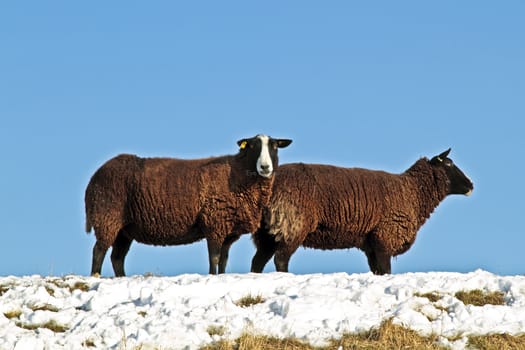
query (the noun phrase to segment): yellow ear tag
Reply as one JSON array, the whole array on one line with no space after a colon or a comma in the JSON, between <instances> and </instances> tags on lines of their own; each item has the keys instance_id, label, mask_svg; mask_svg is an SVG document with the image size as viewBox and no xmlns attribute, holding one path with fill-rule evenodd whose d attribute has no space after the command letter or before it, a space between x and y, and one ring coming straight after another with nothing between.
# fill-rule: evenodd
<instances>
[{"instance_id":1,"label":"yellow ear tag","mask_svg":"<svg viewBox=\"0 0 525 350\"><path fill-rule=\"evenodd\" d=\"M243 141L240 145L240 149L245 149L247 144L247 141Z\"/></svg>"}]
</instances>

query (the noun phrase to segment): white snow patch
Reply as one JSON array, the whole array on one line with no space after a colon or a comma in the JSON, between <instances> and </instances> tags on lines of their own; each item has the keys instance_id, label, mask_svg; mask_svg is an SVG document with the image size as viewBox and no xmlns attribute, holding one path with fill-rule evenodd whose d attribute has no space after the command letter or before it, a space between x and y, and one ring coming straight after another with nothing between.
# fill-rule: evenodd
<instances>
[{"instance_id":1,"label":"white snow patch","mask_svg":"<svg viewBox=\"0 0 525 350\"><path fill-rule=\"evenodd\" d=\"M73 276L66 276L62 278L34 276L0 278L0 349L109 349L132 348L138 346L171 349L194 349L222 338L235 338L246 332L282 337L296 337L316 345L323 345L331 338L339 338L343 333L369 330L387 319L425 334L435 333L443 337L443 342L455 349L465 348L467 336L495 333L506 333L514 335L525 333L525 276L499 276L479 270L471 273L411 273L398 275L376 276L369 273L349 275L345 273L300 275L280 273L254 274L227 274L218 276L184 275L173 277L151 277L137 276L113 279ZM464 304L454 296L457 291L475 289L504 292L506 305L487 305L480 307ZM247 295L264 297L264 302L247 307L239 307L236 302ZM442 298L434 303L419 295L430 292L438 293ZM63 326L65 332L55 332L44 326L50 322ZM209 335L210 326L219 327L224 331L222 335ZM75 284L86 285L89 290L75 289ZM446 339L460 336L460 340L451 342Z\"/></svg>"}]
</instances>

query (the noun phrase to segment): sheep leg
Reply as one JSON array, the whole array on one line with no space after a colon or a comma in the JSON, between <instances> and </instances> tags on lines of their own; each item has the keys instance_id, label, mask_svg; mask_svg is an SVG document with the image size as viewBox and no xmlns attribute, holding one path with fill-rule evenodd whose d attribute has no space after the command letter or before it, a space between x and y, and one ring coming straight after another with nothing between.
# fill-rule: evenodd
<instances>
[{"instance_id":1,"label":"sheep leg","mask_svg":"<svg viewBox=\"0 0 525 350\"><path fill-rule=\"evenodd\" d=\"M124 265L124 261L127 253L128 253L130 246L132 242L132 239L128 238L122 230L117 237L112 246L111 260L114 272L116 277L121 277L125 276Z\"/></svg>"},{"instance_id":2,"label":"sheep leg","mask_svg":"<svg viewBox=\"0 0 525 350\"><path fill-rule=\"evenodd\" d=\"M240 235L229 235L223 243L221 249L220 257L218 267L218 273L220 274L225 273L225 271L229 255L229 251L232 244L240 238Z\"/></svg>"},{"instance_id":3,"label":"sheep leg","mask_svg":"<svg viewBox=\"0 0 525 350\"><path fill-rule=\"evenodd\" d=\"M276 269L276 271L281 272L288 272L288 266L290 258L293 252L291 253L281 250L277 250L274 257L274 262Z\"/></svg>"},{"instance_id":4,"label":"sheep leg","mask_svg":"<svg viewBox=\"0 0 525 350\"><path fill-rule=\"evenodd\" d=\"M374 274L378 275L391 274L391 257L387 254L384 253L378 250L371 249L365 251L370 269Z\"/></svg>"},{"instance_id":5,"label":"sheep leg","mask_svg":"<svg viewBox=\"0 0 525 350\"><path fill-rule=\"evenodd\" d=\"M209 258L209 274L217 274L217 268L220 260L222 244L219 243L208 238L207 242Z\"/></svg>"},{"instance_id":6,"label":"sheep leg","mask_svg":"<svg viewBox=\"0 0 525 350\"><path fill-rule=\"evenodd\" d=\"M377 238L377 232L371 232L368 236L362 249L365 253L367 257L370 270L377 275L391 274L391 255L387 254L384 248L381 243L381 240Z\"/></svg>"},{"instance_id":7,"label":"sheep leg","mask_svg":"<svg viewBox=\"0 0 525 350\"><path fill-rule=\"evenodd\" d=\"M251 272L259 273L262 273L267 262L271 259L274 254L275 250L271 250L257 249L257 250L253 258L252 257Z\"/></svg>"},{"instance_id":8,"label":"sheep leg","mask_svg":"<svg viewBox=\"0 0 525 350\"><path fill-rule=\"evenodd\" d=\"M262 273L265 266L275 253L277 246L273 235L271 235L266 231L259 229L253 236L253 240L255 244L257 249L255 254L252 260L251 268L251 272Z\"/></svg>"},{"instance_id":9,"label":"sheep leg","mask_svg":"<svg viewBox=\"0 0 525 350\"><path fill-rule=\"evenodd\" d=\"M391 258L388 254L381 252L376 252L377 268L374 274L380 275L389 274L391 273Z\"/></svg>"},{"instance_id":10,"label":"sheep leg","mask_svg":"<svg viewBox=\"0 0 525 350\"><path fill-rule=\"evenodd\" d=\"M106 253L109 247L100 241L96 241L96 242L93 248L92 264L91 275L93 276L97 276L101 274L101 270L103 261Z\"/></svg>"},{"instance_id":11,"label":"sheep leg","mask_svg":"<svg viewBox=\"0 0 525 350\"><path fill-rule=\"evenodd\" d=\"M371 271L375 274L376 274L377 268L377 260L375 254L376 253L372 250L366 250L365 253L367 257L368 263L370 270Z\"/></svg>"}]
</instances>

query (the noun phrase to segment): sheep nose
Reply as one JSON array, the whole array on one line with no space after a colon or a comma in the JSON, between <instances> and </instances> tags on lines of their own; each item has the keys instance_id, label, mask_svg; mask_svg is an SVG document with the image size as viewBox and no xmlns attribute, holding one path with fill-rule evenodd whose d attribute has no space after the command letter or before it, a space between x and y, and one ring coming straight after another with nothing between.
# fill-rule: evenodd
<instances>
[{"instance_id":1,"label":"sheep nose","mask_svg":"<svg viewBox=\"0 0 525 350\"><path fill-rule=\"evenodd\" d=\"M271 165L261 165L261 169L266 171L269 170L270 166Z\"/></svg>"}]
</instances>

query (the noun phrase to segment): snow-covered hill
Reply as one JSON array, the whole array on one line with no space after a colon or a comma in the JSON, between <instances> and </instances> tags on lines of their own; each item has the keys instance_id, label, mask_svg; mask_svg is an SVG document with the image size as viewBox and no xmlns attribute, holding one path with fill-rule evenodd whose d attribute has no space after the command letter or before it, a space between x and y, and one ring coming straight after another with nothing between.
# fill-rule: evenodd
<instances>
[{"instance_id":1,"label":"snow-covered hill","mask_svg":"<svg viewBox=\"0 0 525 350\"><path fill-rule=\"evenodd\" d=\"M155 346L165 349L195 349L222 337L236 338L243 332L259 333L283 337L296 337L321 346L326 339L339 337L342 333L367 330L388 319L425 334L433 332L442 335L443 342L455 348L464 348L467 335L497 333L525 334L525 276L499 276L479 270L468 274L431 272L383 276L368 274L349 275L345 273L298 275L279 273L257 274L228 274L217 276L185 275L174 277L153 277L99 278L75 276L55 277L0 277L0 349L67 349L96 348L111 349ZM457 291L475 289L504 292L505 304L501 306L491 305L480 306L466 305L454 296ZM245 307L237 306L240 298L261 295L264 302ZM432 293L439 295L439 300L432 302L421 294ZM222 336L210 334L212 329L221 329ZM454 339L459 335L460 339L450 343L447 338Z\"/></svg>"}]
</instances>

